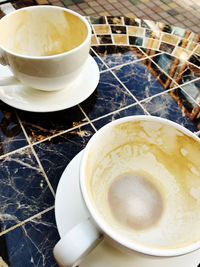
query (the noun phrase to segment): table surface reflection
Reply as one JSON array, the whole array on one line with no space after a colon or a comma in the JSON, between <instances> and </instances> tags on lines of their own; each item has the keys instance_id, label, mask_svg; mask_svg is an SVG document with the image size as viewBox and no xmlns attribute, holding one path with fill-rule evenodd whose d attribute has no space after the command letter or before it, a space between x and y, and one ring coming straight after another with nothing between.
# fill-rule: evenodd
<instances>
[{"instance_id":1,"label":"table surface reflection","mask_svg":"<svg viewBox=\"0 0 200 267\"><path fill-rule=\"evenodd\" d=\"M200 36L184 29L150 21L118 17L92 17L88 18L92 28L92 40L90 53L97 63L100 71L100 81L95 91L87 100L72 108L57 112L47 113L33 113L15 109L1 102L0 107L0 167L0 266L2 261L10 267L33 266L57 266L52 254L52 250L59 238L54 215L54 204L56 189L63 170L75 155L84 148L91 137L102 126L111 121L124 116L145 114L158 116L172 120L184 126L199 136L200 132Z\"/></svg>"}]
</instances>

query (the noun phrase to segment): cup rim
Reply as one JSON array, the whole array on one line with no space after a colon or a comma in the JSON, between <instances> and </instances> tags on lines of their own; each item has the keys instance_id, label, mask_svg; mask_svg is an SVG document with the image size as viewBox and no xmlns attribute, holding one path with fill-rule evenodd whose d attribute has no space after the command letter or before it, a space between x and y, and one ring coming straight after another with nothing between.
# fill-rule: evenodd
<instances>
[{"instance_id":1,"label":"cup rim","mask_svg":"<svg viewBox=\"0 0 200 267\"><path fill-rule=\"evenodd\" d=\"M82 195L87 208L91 216L96 224L105 234L118 243L129 250L139 252L148 255L162 257L170 257L183 255L191 252L196 250L200 248L200 241L195 242L189 245L179 248L166 249L160 248L154 248L124 240L122 237L115 235L109 227L105 225L103 221L95 210L93 206L90 202L87 192L84 174L85 165L87 160L88 153L94 142L106 131L114 125L122 123L128 121L140 121L138 120L147 121L155 121L160 122L173 127L179 130L185 134L191 136L200 143L200 139L196 135L186 128L173 121L164 118L148 115L138 115L134 116L127 116L108 123L105 125L94 134L89 141L85 149L81 160L80 171L80 177L79 181Z\"/></svg>"},{"instance_id":2,"label":"cup rim","mask_svg":"<svg viewBox=\"0 0 200 267\"><path fill-rule=\"evenodd\" d=\"M69 9L57 6L43 5L39 5L41 6L32 6L21 8L10 13L6 15L0 19L0 23L5 19L15 13L21 12L22 10L35 9L55 9L62 10L64 11L72 14L79 18L79 19L83 21L87 28L87 35L85 39L81 44L70 50L65 52L60 53L55 55L43 56L32 56L20 54L14 52L6 48L0 44L0 49L5 52L14 56L26 59L40 59L38 60L45 59L52 59L64 56L65 55L71 54L74 53L82 47L87 43L89 42L90 44L91 34L91 28L89 24L89 23L85 17L74 11Z\"/></svg>"}]
</instances>

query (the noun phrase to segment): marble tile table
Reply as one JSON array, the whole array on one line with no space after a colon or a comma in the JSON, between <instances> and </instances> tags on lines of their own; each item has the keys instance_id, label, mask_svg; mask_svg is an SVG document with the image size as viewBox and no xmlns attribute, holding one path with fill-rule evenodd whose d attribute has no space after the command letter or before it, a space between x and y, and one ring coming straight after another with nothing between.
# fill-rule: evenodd
<instances>
[{"instance_id":1,"label":"marble tile table","mask_svg":"<svg viewBox=\"0 0 200 267\"><path fill-rule=\"evenodd\" d=\"M74 107L57 112L41 113L30 112L18 110L0 101L0 266L25 267L58 266L53 257L52 250L59 238L58 232L55 220L54 205L56 191L62 172L75 155L83 149L93 134L100 128L107 123L123 116L145 114L169 119L178 123L200 136L200 36L187 30L157 22L119 17L88 17L93 32L90 53L97 63L100 71L100 80L98 86L88 99Z\"/></svg>"}]
</instances>

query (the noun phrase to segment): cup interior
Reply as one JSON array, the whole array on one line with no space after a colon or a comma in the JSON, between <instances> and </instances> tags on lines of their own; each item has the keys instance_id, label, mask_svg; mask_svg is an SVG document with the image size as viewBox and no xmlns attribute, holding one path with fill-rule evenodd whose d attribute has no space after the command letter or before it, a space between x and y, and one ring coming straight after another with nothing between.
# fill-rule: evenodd
<instances>
[{"instance_id":1,"label":"cup interior","mask_svg":"<svg viewBox=\"0 0 200 267\"><path fill-rule=\"evenodd\" d=\"M200 244L200 170L199 160L200 150L200 141L194 134L179 125L164 119L148 116L135 116L117 120L105 126L94 135L89 142L84 153L81 168L81 189L87 206L93 218L103 231L117 242L129 248L148 254L160 256L170 256L183 254L192 250Z\"/></svg>"},{"instance_id":2,"label":"cup interior","mask_svg":"<svg viewBox=\"0 0 200 267\"><path fill-rule=\"evenodd\" d=\"M40 57L56 55L70 51L79 46L85 41L88 35L88 26L84 18L75 12L62 8L47 6L40 6L36 7L23 8L6 16L0 20L0 45L4 48L13 53L26 56L36 57Z\"/></svg>"}]
</instances>

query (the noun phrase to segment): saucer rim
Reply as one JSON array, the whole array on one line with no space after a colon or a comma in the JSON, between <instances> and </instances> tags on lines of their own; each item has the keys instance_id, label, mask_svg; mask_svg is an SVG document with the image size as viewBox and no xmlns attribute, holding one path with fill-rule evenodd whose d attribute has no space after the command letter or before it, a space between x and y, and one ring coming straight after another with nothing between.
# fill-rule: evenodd
<instances>
[{"instance_id":1,"label":"saucer rim","mask_svg":"<svg viewBox=\"0 0 200 267\"><path fill-rule=\"evenodd\" d=\"M85 87L86 90L81 91L85 93L81 96L78 94L79 90L79 88L75 88L73 95L73 96L78 95L78 100L71 99L73 100L67 102L66 106L65 103L66 99L60 98L64 100L63 101L62 105L58 104L57 106L53 106L52 108L48 106L48 99L45 99L44 103L39 107L35 106L31 103L31 99L28 103L31 105L26 104L26 107L23 106L23 102L15 101L12 97L12 96L17 95L17 90L21 91L23 90L19 87L22 86L24 90L25 88L29 88L31 87L24 86L18 81L16 80L16 88L12 90L16 91L15 92L11 97L11 101L9 98L9 94L8 97L3 97L3 93L0 93L0 100L4 103L14 108L25 111L32 112L37 112L44 113L60 111L70 108L71 108L81 103L89 97L95 90L99 82L100 77L100 73L99 68L94 58L89 54L83 70L79 77L76 79L79 79L78 83ZM47 92L38 90L41 94L54 94L55 100L56 103L56 94L58 99L60 93L66 91L70 88L65 88L61 90ZM82 83L83 78L84 80L84 76L87 72L89 75L89 70L91 70L92 68L93 74L93 79L88 79L89 81L89 87L88 85L84 86L84 83ZM8 69L9 69L8 65L3 67ZM22 93L20 96L21 96L23 100L23 96ZM90 66L87 69L86 66ZM1 88L3 87L5 86L1 86ZM36 90L38 89L34 89L32 90ZM59 105L61 106L59 109ZM17 82L19 83L18 85Z\"/></svg>"}]
</instances>

